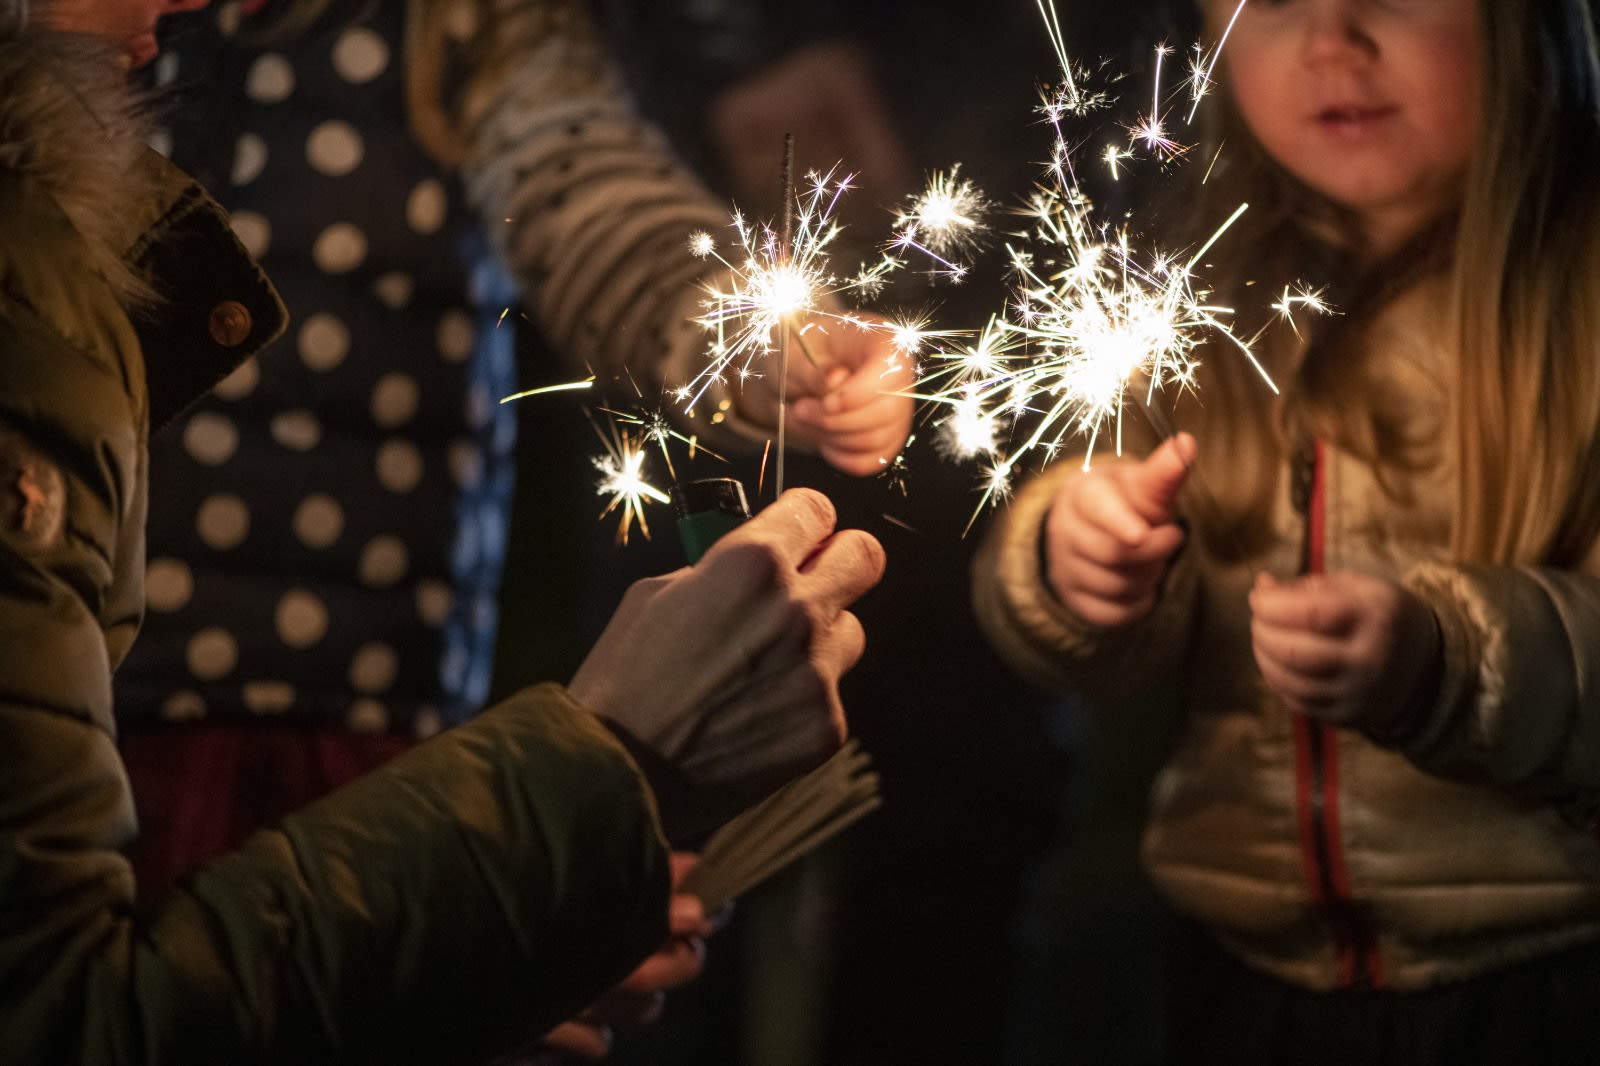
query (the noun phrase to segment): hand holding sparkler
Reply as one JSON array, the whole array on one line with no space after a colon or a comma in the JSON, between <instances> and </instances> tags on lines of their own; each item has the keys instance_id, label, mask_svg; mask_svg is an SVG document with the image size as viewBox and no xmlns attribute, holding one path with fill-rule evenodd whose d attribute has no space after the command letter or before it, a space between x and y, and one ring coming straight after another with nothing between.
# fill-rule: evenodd
<instances>
[{"instance_id":1,"label":"hand holding sparkler","mask_svg":"<svg viewBox=\"0 0 1600 1066\"><path fill-rule=\"evenodd\" d=\"M816 451L837 470L856 476L876 475L901 451L910 435L916 402L908 395L914 376L911 360L898 348L885 320L861 312L856 321L835 321L797 331L795 346L810 357L789 360L789 441ZM780 384L764 376L748 380L736 399L742 415L758 425L776 426Z\"/></svg>"},{"instance_id":2,"label":"hand holding sparkler","mask_svg":"<svg viewBox=\"0 0 1600 1066\"><path fill-rule=\"evenodd\" d=\"M1116 627L1133 623L1149 612L1168 563L1184 542L1185 534L1176 521L1174 503L1188 476L1196 454L1196 441L1186 433L1167 440L1143 461L1111 460L1066 476L1047 517L1045 532L1048 581L1060 600L1083 620L1095 626Z\"/></svg>"},{"instance_id":3,"label":"hand holding sparkler","mask_svg":"<svg viewBox=\"0 0 1600 1066\"><path fill-rule=\"evenodd\" d=\"M1380 737L1404 728L1408 710L1432 703L1440 661L1441 637L1436 616L1420 596L1394 581L1350 572L1329 572L1283 582L1261 573L1250 594L1252 643L1257 664L1269 689L1276 693L1290 710L1342 727L1361 728Z\"/></svg>"},{"instance_id":4,"label":"hand holding sparkler","mask_svg":"<svg viewBox=\"0 0 1600 1066\"><path fill-rule=\"evenodd\" d=\"M727 534L694 567L635 583L569 686L572 695L611 723L617 732L690 786L680 797L661 794L673 782L665 772L651 778L666 819L677 833L713 827L793 777L818 765L841 746L847 731L837 681L861 656L865 641L859 621L845 608L882 578L884 550L872 536L857 530L834 531L835 511L824 495L793 489L742 527Z\"/></svg>"}]
</instances>

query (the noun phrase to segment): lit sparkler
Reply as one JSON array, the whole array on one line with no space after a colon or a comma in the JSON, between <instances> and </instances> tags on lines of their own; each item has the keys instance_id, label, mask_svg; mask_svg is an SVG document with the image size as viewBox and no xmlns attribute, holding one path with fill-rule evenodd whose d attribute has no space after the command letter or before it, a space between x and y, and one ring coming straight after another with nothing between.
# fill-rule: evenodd
<instances>
[{"instance_id":1,"label":"lit sparkler","mask_svg":"<svg viewBox=\"0 0 1600 1066\"><path fill-rule=\"evenodd\" d=\"M887 248L891 254L913 251L924 255L935 264L931 274L955 281L963 280L969 268L955 257L976 248L985 232L989 204L982 192L969 180L960 178L958 163L947 172L935 172L922 194L911 197L908 207L895 220L896 231Z\"/></svg>"},{"instance_id":2,"label":"lit sparkler","mask_svg":"<svg viewBox=\"0 0 1600 1066\"><path fill-rule=\"evenodd\" d=\"M842 230L834 215L840 199L850 188L854 175L837 176L837 169L807 175L808 189L794 196L792 227L788 242L771 224L754 224L736 211L732 221L740 253L732 259L722 256L710 234L696 233L690 239L690 250L701 257L714 259L727 268L727 276L706 285L705 313L696 320L713 335L707 365L676 396L690 414L712 384L728 384L731 377L741 384L759 372L758 365L767 355L777 352L786 335L798 337L807 321L830 320L855 328L873 328L866 320L835 309L834 297L851 290L871 291L900 264L888 256L847 279L832 272L827 250Z\"/></svg>"},{"instance_id":3,"label":"lit sparkler","mask_svg":"<svg viewBox=\"0 0 1600 1066\"><path fill-rule=\"evenodd\" d=\"M1086 89L1086 74L1069 61L1053 4L1038 2L1062 69L1062 84L1046 94L1040 110L1056 134L1045 177L1028 204L1029 230L1007 248L1015 287L1008 313L993 318L974 343L932 353L916 396L933 404L945 447L955 455L984 457L983 502L1005 499L1017 466L1032 457L1048 463L1072 435L1086 438L1086 467L1101 437L1112 431L1120 454L1123 412L1130 401L1150 407L1161 390L1192 388L1197 364L1196 350L1205 340L1226 339L1252 364L1270 389L1277 390L1243 338L1230 327L1231 309L1216 304L1196 272L1210 249L1247 209L1242 204L1198 250L1176 254L1137 246L1131 220L1115 226L1101 221L1079 181L1066 123L1109 104L1106 95ZM1142 153L1164 163L1181 159L1190 147L1174 140L1163 105L1162 68L1171 51L1163 46L1157 54L1152 110L1128 128L1131 140L1102 154L1115 179L1119 168ZM1198 99L1208 89L1218 50L1196 53L1188 91ZM1286 291L1279 311L1322 309L1316 292Z\"/></svg>"},{"instance_id":4,"label":"lit sparkler","mask_svg":"<svg viewBox=\"0 0 1600 1066\"><path fill-rule=\"evenodd\" d=\"M597 483L597 492L609 500L599 517L603 520L615 511L621 512L616 538L619 544L626 545L635 520L646 539L650 536L645 510L646 499L669 504L670 496L647 481L644 469L648 444L647 434L621 426L614 420L609 423L609 432L603 431L597 421L592 422L606 453L592 458L601 476Z\"/></svg>"}]
</instances>

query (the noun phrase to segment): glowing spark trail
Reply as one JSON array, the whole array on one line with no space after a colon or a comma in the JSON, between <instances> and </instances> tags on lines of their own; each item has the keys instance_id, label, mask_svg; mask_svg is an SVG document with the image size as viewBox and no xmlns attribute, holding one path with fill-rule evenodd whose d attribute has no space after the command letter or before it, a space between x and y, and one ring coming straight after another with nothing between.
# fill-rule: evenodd
<instances>
[{"instance_id":1,"label":"glowing spark trail","mask_svg":"<svg viewBox=\"0 0 1600 1066\"><path fill-rule=\"evenodd\" d=\"M645 480L644 472L646 435L629 431L612 422L609 434L601 430L599 423L594 421L594 427L605 449L605 455L593 457L593 463L602 476L597 483L597 492L610 500L599 516L603 519L620 508L621 518L617 533L617 543L627 545L632 524L636 521L647 540L650 534L643 503L647 499L669 504L671 497Z\"/></svg>"},{"instance_id":2,"label":"glowing spark trail","mask_svg":"<svg viewBox=\"0 0 1600 1066\"><path fill-rule=\"evenodd\" d=\"M584 391L591 388L595 379L591 377L582 381L557 384L530 389L511 394L502 398L499 402L503 404L540 395L571 391Z\"/></svg>"},{"instance_id":3,"label":"glowing spark trail","mask_svg":"<svg viewBox=\"0 0 1600 1066\"><path fill-rule=\"evenodd\" d=\"M850 188L854 175L836 177L836 170L807 175L808 189L794 196L793 232L787 244L771 225L755 225L736 212L732 221L740 251L735 260L722 256L710 234L698 233L689 239L693 253L720 262L729 272L720 282L707 283L703 315L695 320L713 334L709 363L676 395L690 413L709 387L735 378L741 383L758 373L758 361L778 350L783 332L796 333L807 320L831 320L855 328L873 328L863 319L835 310L831 298L850 290L870 291L900 264L888 257L847 280L832 273L826 253L841 231L833 216L842 195Z\"/></svg>"},{"instance_id":4,"label":"glowing spark trail","mask_svg":"<svg viewBox=\"0 0 1600 1066\"><path fill-rule=\"evenodd\" d=\"M891 254L909 250L921 253L937 264L932 273L958 282L965 277L968 267L952 258L977 247L986 229L985 220L989 207L987 200L971 181L960 178L958 163L947 172L934 172L924 193L912 198L908 208L897 216L894 224L898 228L888 247Z\"/></svg>"},{"instance_id":5,"label":"glowing spark trail","mask_svg":"<svg viewBox=\"0 0 1600 1066\"><path fill-rule=\"evenodd\" d=\"M1102 221L1078 180L1066 123L1106 104L1106 96L1085 90L1086 75L1068 60L1053 3L1038 1L1062 68L1063 86L1046 94L1041 109L1055 134L1050 161L1028 205L1029 230L1006 248L1015 285L1007 313L994 317L971 345L942 346L926 358L916 397L932 405L944 448L957 456L982 456L982 502L998 501L1008 496L1016 468L1031 457L1047 464L1072 436L1084 437L1086 467L1101 437L1113 432L1120 453L1123 411L1130 401L1150 407L1159 392L1193 388L1199 345L1211 339L1224 339L1251 361L1269 388L1277 391L1245 341L1231 330L1231 309L1217 305L1196 273L1210 249L1247 209L1243 204L1195 251L1176 254L1139 246L1131 214L1116 226ZM1189 149L1171 138L1162 111L1161 70L1169 48L1157 50L1152 111L1129 128L1132 142L1105 150L1102 158L1113 171L1142 152L1160 161L1180 160ZM1285 292L1279 311L1287 317L1294 308L1321 310L1317 293ZM1216 51L1195 60L1190 91L1202 92L1216 63Z\"/></svg>"}]
</instances>

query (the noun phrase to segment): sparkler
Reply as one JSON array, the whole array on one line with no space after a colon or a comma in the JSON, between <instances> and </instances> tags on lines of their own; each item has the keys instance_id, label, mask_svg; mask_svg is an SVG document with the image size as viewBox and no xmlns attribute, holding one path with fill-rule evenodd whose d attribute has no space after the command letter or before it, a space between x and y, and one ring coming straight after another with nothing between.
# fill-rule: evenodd
<instances>
[{"instance_id":1,"label":"sparkler","mask_svg":"<svg viewBox=\"0 0 1600 1066\"><path fill-rule=\"evenodd\" d=\"M969 267L953 258L958 254L975 249L986 230L986 216L990 208L986 197L971 181L960 178L958 163L947 172L934 172L924 193L911 198L907 208L895 220L897 231L889 243L888 252L917 251L935 263L932 274L960 282L966 275Z\"/></svg>"},{"instance_id":2,"label":"sparkler","mask_svg":"<svg viewBox=\"0 0 1600 1066\"><path fill-rule=\"evenodd\" d=\"M631 528L636 520L646 539L650 536L644 505L647 499L665 504L671 502L667 493L647 482L643 470L646 458L646 442L644 434L622 427L614 420L608 423L608 433L591 415L591 421L605 450L605 455L593 457L594 466L601 473L596 489L602 497L608 497L609 501L599 516L602 520L615 511L622 511L616 537L618 543L625 546L628 542Z\"/></svg>"},{"instance_id":3,"label":"sparkler","mask_svg":"<svg viewBox=\"0 0 1600 1066\"><path fill-rule=\"evenodd\" d=\"M726 461L722 456L700 445L697 438L677 431L661 411L631 411L600 407L587 412L604 449L604 454L591 458L601 476L596 485L598 494L609 501L599 516L602 521L614 512L621 513L616 536L617 542L625 547L635 522L646 539L651 538L645 509L647 501L666 504L672 502L669 494L651 482L645 468L651 449L659 451L671 482L676 485L679 476L669 447L674 441L686 445L691 460L700 452L720 461ZM608 418L604 429L595 415L596 410Z\"/></svg>"},{"instance_id":4,"label":"sparkler","mask_svg":"<svg viewBox=\"0 0 1600 1066\"><path fill-rule=\"evenodd\" d=\"M675 394L689 415L713 385L748 384L767 357L776 354L779 361L777 492L783 489L788 345L791 338L815 367L818 363L806 339L810 333L836 327L886 334L895 355L895 365L885 367L886 375L898 369L898 359L913 360L930 341L958 334L928 330L925 318L878 319L839 308L839 298L846 293L867 296L880 292L890 275L907 265L899 253L916 250L938 264L932 273L958 280L968 269L954 257L977 246L984 229L988 203L972 183L959 177L959 167L933 175L927 190L895 219L899 229L879 258L847 278L835 272L829 260L830 247L843 230L834 215L855 177L838 169L807 174L805 190L795 193L787 179L793 143L786 138L784 214L780 230L769 224L753 224L736 210L732 219L739 252L725 258L711 234L700 232L690 236L690 251L725 266L726 276L705 286L704 313L695 320L712 334L707 365Z\"/></svg>"},{"instance_id":5,"label":"sparkler","mask_svg":"<svg viewBox=\"0 0 1600 1066\"><path fill-rule=\"evenodd\" d=\"M1110 104L1107 95L1086 89L1087 75L1068 58L1053 3L1037 0L1062 71L1062 83L1046 95L1039 109L1055 132L1046 174L1027 205L1028 230L1006 247L1015 287L1007 312L992 319L974 343L934 352L915 395L933 405L945 448L958 457L983 457L981 508L1008 495L1016 467L1032 456L1047 464L1071 435L1086 438L1086 468L1102 435L1113 431L1120 454L1123 412L1130 401L1151 409L1158 392L1193 388L1199 345L1214 338L1228 341L1253 365L1269 388L1278 391L1252 352L1250 341L1232 331L1229 308L1216 304L1197 273L1207 253L1248 208L1242 203L1197 251L1174 253L1139 246L1132 217L1115 226L1100 220L1081 184L1066 123ZM1151 111L1126 128L1128 143L1109 145L1100 156L1114 178L1142 155L1164 164L1180 161L1190 148L1174 139L1163 103L1162 68L1172 49L1158 48ZM1210 52L1197 50L1187 87L1197 104L1209 87L1220 46ZM1286 318L1296 309L1322 310L1318 293L1287 290L1277 307Z\"/></svg>"},{"instance_id":6,"label":"sparkler","mask_svg":"<svg viewBox=\"0 0 1600 1066\"><path fill-rule=\"evenodd\" d=\"M833 273L827 252L842 231L834 216L841 198L851 188L855 176L833 169L825 173L807 174L807 188L793 197L792 231L787 242L773 225L752 223L736 210L732 219L739 251L725 258L710 233L699 232L690 237L690 251L727 267L726 276L705 286L704 314L695 320L712 334L708 364L687 384L678 389L676 396L689 414L711 386L736 380L741 385L757 374L763 358L778 351L786 334L799 336L807 322L830 320L851 328L873 328L866 320L835 308L834 299L847 291L872 292L899 264L888 256L847 279Z\"/></svg>"}]
</instances>

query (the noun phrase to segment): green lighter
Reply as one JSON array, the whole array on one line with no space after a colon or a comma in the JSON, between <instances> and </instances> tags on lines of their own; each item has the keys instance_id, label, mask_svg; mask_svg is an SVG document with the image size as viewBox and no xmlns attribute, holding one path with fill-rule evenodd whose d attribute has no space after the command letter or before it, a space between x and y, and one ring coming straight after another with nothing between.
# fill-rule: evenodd
<instances>
[{"instance_id":1,"label":"green lighter","mask_svg":"<svg viewBox=\"0 0 1600 1066\"><path fill-rule=\"evenodd\" d=\"M750 515L742 483L735 478L721 477L701 479L672 487L671 493L680 541L690 564L697 562L721 536L747 520Z\"/></svg>"}]
</instances>

